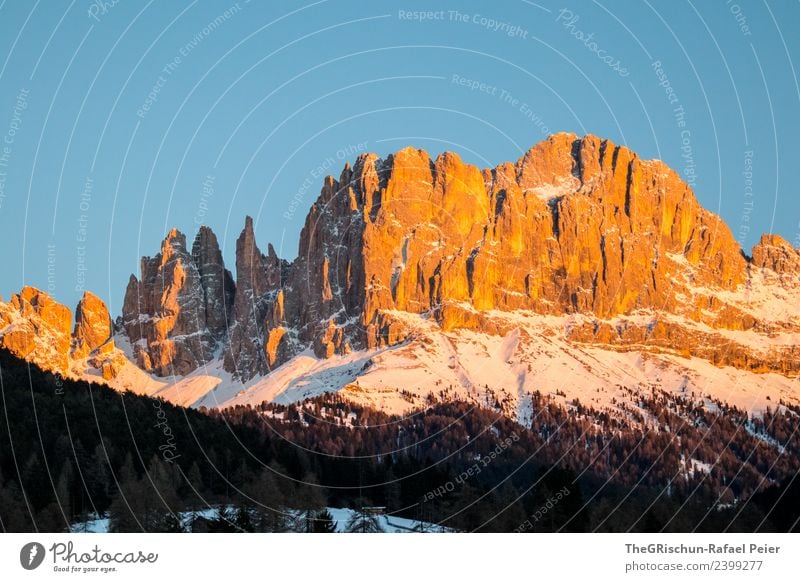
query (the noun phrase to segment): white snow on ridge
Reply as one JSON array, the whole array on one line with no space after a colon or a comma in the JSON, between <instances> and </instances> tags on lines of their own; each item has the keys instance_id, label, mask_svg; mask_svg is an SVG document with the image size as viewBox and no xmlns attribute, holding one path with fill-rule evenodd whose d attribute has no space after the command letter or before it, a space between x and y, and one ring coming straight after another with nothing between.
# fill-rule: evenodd
<instances>
[{"instance_id":1,"label":"white snow on ridge","mask_svg":"<svg viewBox=\"0 0 800 582\"><path fill-rule=\"evenodd\" d=\"M768 268L754 274L750 285L743 285L734 292L728 291L714 290L713 294L723 302L732 304L761 322L769 323L778 327L782 327L787 324L800 325L800 281L783 279Z\"/></svg>"},{"instance_id":2,"label":"white snow on ridge","mask_svg":"<svg viewBox=\"0 0 800 582\"><path fill-rule=\"evenodd\" d=\"M389 413L404 414L423 407L429 394L493 405L495 400L506 401L522 424L530 422L530 395L537 390L568 406L576 400L600 410L618 410L621 402L633 403L636 394L660 389L702 402L711 397L756 414L783 401L800 403L800 381L774 373L758 374L730 367L718 367L705 360L666 353L639 351L615 351L596 345L576 344L565 339L565 330L586 316L544 316L515 312L486 312L485 316L499 320L511 331L502 336L467 330L444 331L424 316L397 314L414 329L413 339L403 344L319 360L307 350L268 374L245 383L234 380L218 360L172 383L168 378L154 378L129 363L112 383L115 388L126 388L186 406L224 407L260 404L264 402L290 403L337 390L351 400ZM746 332L726 332L702 328L739 341L749 340L759 349L796 342L795 338L770 338ZM648 313L619 319L646 326L655 316ZM691 328L699 324L680 320Z\"/></svg>"},{"instance_id":3,"label":"white snow on ridge","mask_svg":"<svg viewBox=\"0 0 800 582\"><path fill-rule=\"evenodd\" d=\"M557 183L545 184L537 187L524 189L523 193L532 193L542 200L549 201L577 192L580 188L581 184L579 179L573 175L568 178L561 178Z\"/></svg>"}]
</instances>

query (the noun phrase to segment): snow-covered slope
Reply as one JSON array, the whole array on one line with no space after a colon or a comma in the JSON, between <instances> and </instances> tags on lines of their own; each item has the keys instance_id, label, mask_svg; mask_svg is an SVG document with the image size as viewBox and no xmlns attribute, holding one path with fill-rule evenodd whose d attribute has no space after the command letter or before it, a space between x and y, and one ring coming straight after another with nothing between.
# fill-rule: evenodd
<instances>
[{"instance_id":1,"label":"snow-covered slope","mask_svg":"<svg viewBox=\"0 0 800 582\"><path fill-rule=\"evenodd\" d=\"M619 411L622 403L635 404L637 393L648 394L655 388L700 401L714 399L757 413L782 401L800 403L800 381L774 373L759 374L731 367L718 367L703 359L688 357L661 348L652 350L646 344L632 350L577 343L566 338L569 328L586 323L583 316L545 316L519 313L492 312L488 315L509 331L501 336L466 330L442 331L436 323L418 315L392 313L414 327L413 338L402 344L318 360L310 351L300 354L267 375L244 383L233 380L218 361L175 380L152 377L130 364L110 384L163 398L177 404L220 408L241 405L255 405L266 402L288 403L339 390L348 399L386 412L403 414L424 406L430 394L439 399L458 398L489 406L500 404L524 425L531 415L529 394L539 391L570 407L577 400L598 410ZM769 349L771 345L796 345L800 340L794 333L775 334L770 338L753 338L752 350ZM640 314L633 318L620 318L610 323L647 325L648 314Z\"/></svg>"},{"instance_id":2,"label":"snow-covered slope","mask_svg":"<svg viewBox=\"0 0 800 582\"><path fill-rule=\"evenodd\" d=\"M638 407L638 395L663 390L701 402L717 400L756 414L781 402L800 403L797 367L800 342L800 283L763 272L761 284L727 297L726 301L759 323L752 329L719 328L671 313L644 310L603 321L588 315L541 315L526 311L478 311L466 304L458 304L462 312L481 317L480 329L446 329L426 316L388 309L381 314L404 327L406 340L393 345L319 358L308 348L265 375L256 375L244 383L227 370L221 354L184 375L158 376L136 366L136 350L122 330L87 354L74 348L68 311L34 289L22 294L16 303L0 304L3 319L0 336L7 349L62 375L101 382L119 390L159 397L181 406L219 408L268 402L291 403L336 390L352 401L390 413L404 414L425 406L432 400L460 399L500 409L524 424L530 422L530 395L538 391L569 407L577 401L598 410L625 414L624 407ZM784 374L774 372L774 363L784 364ZM736 361L736 367L711 363ZM22 299L35 296L31 308Z\"/></svg>"},{"instance_id":3,"label":"snow-covered slope","mask_svg":"<svg viewBox=\"0 0 800 582\"><path fill-rule=\"evenodd\" d=\"M384 514L376 516L375 520L382 533L412 533L419 532L442 533L455 532L455 530L431 523L393 516ZM95 517L82 522L74 523L70 528L70 533L109 533L110 519L106 517ZM185 531L190 531L192 521L197 518L212 519L220 519L220 507L209 507L198 511L181 512L177 514ZM337 533L347 533L347 524L356 514L356 510L345 508L334 508L328 507L327 509L334 521ZM237 511L235 507L231 506L227 509L231 512ZM297 513L289 511L286 516L293 516Z\"/></svg>"}]
</instances>

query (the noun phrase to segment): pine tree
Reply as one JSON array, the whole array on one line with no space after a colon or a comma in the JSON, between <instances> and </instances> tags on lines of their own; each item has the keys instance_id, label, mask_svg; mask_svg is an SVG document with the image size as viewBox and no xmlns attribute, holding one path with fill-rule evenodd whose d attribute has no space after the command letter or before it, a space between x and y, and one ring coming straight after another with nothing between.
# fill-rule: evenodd
<instances>
[{"instance_id":1,"label":"pine tree","mask_svg":"<svg viewBox=\"0 0 800 582\"><path fill-rule=\"evenodd\" d=\"M31 519L27 512L27 507L25 501L15 480L9 480L0 487L0 525L4 532L30 532L35 531Z\"/></svg>"},{"instance_id":2,"label":"pine tree","mask_svg":"<svg viewBox=\"0 0 800 582\"><path fill-rule=\"evenodd\" d=\"M345 528L346 533L382 533L384 530L377 515L364 507L365 500L361 499L351 518L348 521Z\"/></svg>"},{"instance_id":3,"label":"pine tree","mask_svg":"<svg viewBox=\"0 0 800 582\"><path fill-rule=\"evenodd\" d=\"M144 526L140 520L135 508L137 504L136 499L139 494L139 479L134 468L131 456L129 452L119 473L119 487L112 501L109 509L110 531L115 532L129 532L144 531Z\"/></svg>"},{"instance_id":4,"label":"pine tree","mask_svg":"<svg viewBox=\"0 0 800 582\"><path fill-rule=\"evenodd\" d=\"M187 506L190 512L189 521L190 527L197 517L197 512L205 505L204 498L204 490L201 473L198 464L194 461L185 477L186 482L184 487L185 493L184 499L188 499Z\"/></svg>"},{"instance_id":5,"label":"pine tree","mask_svg":"<svg viewBox=\"0 0 800 582\"><path fill-rule=\"evenodd\" d=\"M177 488L180 478L175 467L154 456L149 464L147 473L141 479L136 476L129 456L121 472L120 490L110 506L110 530L120 532L128 531L167 532L183 531L182 525L177 513L179 506Z\"/></svg>"},{"instance_id":6,"label":"pine tree","mask_svg":"<svg viewBox=\"0 0 800 582\"><path fill-rule=\"evenodd\" d=\"M286 520L287 513L283 494L276 482L273 472L268 468L264 468L257 477L244 484L242 490L245 497L244 503L251 507L254 517L254 524L256 531L271 532L278 532L285 531L287 527Z\"/></svg>"},{"instance_id":7,"label":"pine tree","mask_svg":"<svg viewBox=\"0 0 800 582\"><path fill-rule=\"evenodd\" d=\"M90 500L93 505L93 509L98 510L107 507L110 502L111 479L110 470L109 459L107 455L113 454L111 445L104 437L103 444L99 444L95 447L92 455L88 456L86 462L82 464L81 468L88 490Z\"/></svg>"},{"instance_id":8,"label":"pine tree","mask_svg":"<svg viewBox=\"0 0 800 582\"><path fill-rule=\"evenodd\" d=\"M401 482L395 475L394 471L390 468L387 472L385 477L386 485L384 486L386 505L390 510L396 510L402 508L401 491Z\"/></svg>"},{"instance_id":9,"label":"pine tree","mask_svg":"<svg viewBox=\"0 0 800 582\"><path fill-rule=\"evenodd\" d=\"M311 473L306 473L303 478L302 483L297 485L297 491L294 500L294 505L299 511L293 527L294 531L310 533L313 532L315 515L317 511L323 507L326 501L326 497L315 476Z\"/></svg>"},{"instance_id":10,"label":"pine tree","mask_svg":"<svg viewBox=\"0 0 800 582\"><path fill-rule=\"evenodd\" d=\"M335 533L337 530L337 523L330 512L327 508L323 508L322 510L315 512L313 522L312 533Z\"/></svg>"},{"instance_id":11,"label":"pine tree","mask_svg":"<svg viewBox=\"0 0 800 582\"><path fill-rule=\"evenodd\" d=\"M248 507L242 505L237 510L233 522L238 532L255 532L255 526L251 517L250 511Z\"/></svg>"}]
</instances>

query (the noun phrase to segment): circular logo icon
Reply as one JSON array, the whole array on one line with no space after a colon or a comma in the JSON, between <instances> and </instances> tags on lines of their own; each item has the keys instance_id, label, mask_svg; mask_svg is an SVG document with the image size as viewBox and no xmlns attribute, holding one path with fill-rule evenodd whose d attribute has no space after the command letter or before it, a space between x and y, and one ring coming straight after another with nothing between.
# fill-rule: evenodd
<instances>
[{"instance_id":1,"label":"circular logo icon","mask_svg":"<svg viewBox=\"0 0 800 582\"><path fill-rule=\"evenodd\" d=\"M33 570L40 566L45 557L45 549L43 545L37 542L30 542L23 546L20 552L20 562L23 568L27 570Z\"/></svg>"}]
</instances>

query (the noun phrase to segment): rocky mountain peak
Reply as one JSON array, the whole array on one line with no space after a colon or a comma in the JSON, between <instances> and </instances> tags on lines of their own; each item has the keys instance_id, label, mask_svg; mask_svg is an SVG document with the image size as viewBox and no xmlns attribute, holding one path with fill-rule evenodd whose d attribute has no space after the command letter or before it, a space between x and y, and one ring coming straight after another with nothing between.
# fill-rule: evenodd
<instances>
[{"instance_id":1,"label":"rocky mountain peak","mask_svg":"<svg viewBox=\"0 0 800 582\"><path fill-rule=\"evenodd\" d=\"M262 254L256 242L252 218L247 215L243 229L236 243L236 292L233 303L228 346L224 360L225 369L244 379L248 379L258 373L266 373L269 368L266 347L264 326L266 317L281 285L284 266L271 244L267 256Z\"/></svg>"},{"instance_id":2,"label":"rocky mountain peak","mask_svg":"<svg viewBox=\"0 0 800 582\"><path fill-rule=\"evenodd\" d=\"M417 337L414 321L427 321L443 331L466 329L488 334L507 333L507 324L498 325L498 314L525 313L528 317L575 318L563 331L566 340L625 349L666 349L748 369L788 374L800 371L798 359L777 348L755 355L729 333L723 350L710 330L750 333L749 340L772 346L764 334L800 331L800 319L780 307L800 291L800 252L778 235L765 235L747 258L722 219L702 208L690 187L660 160L644 160L624 146L590 135L556 134L527 150L518 160L480 170L449 151L432 158L425 150L408 147L384 158L363 153L336 178L326 177L301 231L297 258L291 264L280 258L271 244L258 247L253 219L247 216L236 242L235 277L225 267L217 237L209 227L201 226L188 253L185 236L175 228L168 232L156 257L142 257L140 277L130 276L121 319L139 367L161 376L184 375L222 355L224 369L241 382L266 373L308 348L321 357L398 344ZM3 306L4 342L23 354L42 349L37 330L46 328L54 346L73 344L73 357L95 357L112 346L108 313L98 298L87 293L77 308L74 338L70 338L71 313L38 290L26 288ZM34 356L52 359L60 347Z\"/></svg>"},{"instance_id":3,"label":"rocky mountain peak","mask_svg":"<svg viewBox=\"0 0 800 582\"><path fill-rule=\"evenodd\" d=\"M432 159L426 151L408 146L383 160L369 153L359 157L353 167L345 166L339 180L327 178L301 233L299 257L292 266L282 297L283 322L267 322L266 333L288 352L311 345L320 356L400 342L414 332L390 313L398 311L430 315L444 328L490 329L483 312L521 310L550 315L578 313L606 319L648 310L663 310L714 327L744 328L757 324L734 306L718 300L714 290L733 291L748 280L748 261L725 223L701 207L690 188L662 162L642 160L628 148L591 135L581 137L559 133L530 148L519 160L482 171L448 151ZM762 244L763 263L779 270L793 259L788 250L769 250Z\"/></svg>"},{"instance_id":4,"label":"rocky mountain peak","mask_svg":"<svg viewBox=\"0 0 800 582\"><path fill-rule=\"evenodd\" d=\"M162 243L160 257L163 265L173 257L177 255L185 255L187 252L186 239L185 235L176 228L172 228L167 234Z\"/></svg>"},{"instance_id":5,"label":"rocky mountain peak","mask_svg":"<svg viewBox=\"0 0 800 582\"><path fill-rule=\"evenodd\" d=\"M195 256L187 252L185 236L176 229L171 229L161 245L161 252L153 258L143 257L141 263L141 280L131 277L123 304L123 326L134 347L137 364L144 369L160 375L186 374L213 358L214 349L224 334L225 322L226 288L231 292L232 284L225 285L225 273L216 239L210 229L202 229L192 249L197 251ZM210 326L207 309L212 307Z\"/></svg>"},{"instance_id":6,"label":"rocky mountain peak","mask_svg":"<svg viewBox=\"0 0 800 582\"><path fill-rule=\"evenodd\" d=\"M18 356L34 363L45 369L57 372L63 375L72 375L78 368L80 373L87 368L94 368L107 380L114 378L125 357L113 345L111 320L105 303L92 293L85 292L75 311L75 326L73 331L71 311L67 307L57 302L44 292L32 287L26 287L7 304L0 303L0 342L2 346Z\"/></svg>"},{"instance_id":7,"label":"rocky mountain peak","mask_svg":"<svg viewBox=\"0 0 800 582\"><path fill-rule=\"evenodd\" d=\"M252 218L247 215L244 227L236 242L236 263L237 285L244 293L255 297L259 297L276 287L279 281L275 281L275 272L269 272L266 258L261 252L256 242Z\"/></svg>"},{"instance_id":8,"label":"rocky mountain peak","mask_svg":"<svg viewBox=\"0 0 800 582\"><path fill-rule=\"evenodd\" d=\"M93 351L109 341L113 333L112 321L105 303L93 293L85 291L75 311L75 325L73 333L73 346L72 355L76 358L86 357Z\"/></svg>"},{"instance_id":9,"label":"rocky mountain peak","mask_svg":"<svg viewBox=\"0 0 800 582\"><path fill-rule=\"evenodd\" d=\"M754 265L760 268L767 268L781 275L788 274L796 275L800 274L800 251L779 235L771 234L766 234L761 237L759 242L752 250L753 256L752 261Z\"/></svg>"},{"instance_id":10,"label":"rocky mountain peak","mask_svg":"<svg viewBox=\"0 0 800 582\"><path fill-rule=\"evenodd\" d=\"M226 269L216 236L209 226L202 225L199 230L192 245L192 257L201 279L200 284L202 289L205 324L215 344L223 342L227 333L228 325L235 294L235 284L231 273Z\"/></svg>"},{"instance_id":11,"label":"rocky mountain peak","mask_svg":"<svg viewBox=\"0 0 800 582\"><path fill-rule=\"evenodd\" d=\"M49 294L31 286L26 286L18 293L13 295L8 303L0 303L0 328L2 332L0 339L2 346L18 356L33 362L47 369L64 372L69 369L69 358L71 339L72 316L69 309L52 299Z\"/></svg>"}]
</instances>

